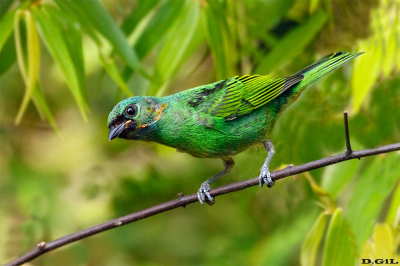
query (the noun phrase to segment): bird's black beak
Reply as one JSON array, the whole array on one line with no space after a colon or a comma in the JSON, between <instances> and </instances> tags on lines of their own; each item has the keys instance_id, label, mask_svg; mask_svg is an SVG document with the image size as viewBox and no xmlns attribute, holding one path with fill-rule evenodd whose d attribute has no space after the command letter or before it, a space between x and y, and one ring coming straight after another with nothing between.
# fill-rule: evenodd
<instances>
[{"instance_id":1,"label":"bird's black beak","mask_svg":"<svg viewBox=\"0 0 400 266\"><path fill-rule=\"evenodd\" d=\"M110 128L109 137L109 141L110 141L119 136L119 135L125 128L125 123L122 123L114 127L112 127Z\"/></svg>"}]
</instances>

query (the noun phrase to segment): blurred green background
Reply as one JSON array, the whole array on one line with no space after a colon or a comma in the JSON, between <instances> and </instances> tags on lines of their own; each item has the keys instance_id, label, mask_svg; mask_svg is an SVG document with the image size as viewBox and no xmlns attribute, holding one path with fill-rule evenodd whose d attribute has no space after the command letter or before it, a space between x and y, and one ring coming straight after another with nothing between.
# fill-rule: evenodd
<instances>
[{"instance_id":1,"label":"blurred green background","mask_svg":"<svg viewBox=\"0 0 400 266\"><path fill-rule=\"evenodd\" d=\"M272 169L279 169L289 164L300 164L342 152L345 148L342 112L349 111L351 140L354 149L372 148L400 141L400 0L347 1L343 0L169 0L87 0L83 1L49 0L25 1L0 0L0 263L4 263L20 255L41 241L50 241L90 226L176 198L178 193L195 194L201 182L223 169L220 160L194 158L154 143L108 141L107 116L117 102L131 95L165 95L241 74L268 74L287 77L329 53L340 51L365 51L364 55L312 85L279 119L271 137L277 152L272 162ZM218 197L213 207L193 204L97 235L49 253L33 261L32 265L358 265L362 258L400 259L397 251L400 237L398 232L400 196L400 154L396 152L350 161L281 180L271 189L255 187ZM264 150L250 149L235 157L236 165L232 173L216 182L213 187L257 176L267 154Z\"/></svg>"}]
</instances>

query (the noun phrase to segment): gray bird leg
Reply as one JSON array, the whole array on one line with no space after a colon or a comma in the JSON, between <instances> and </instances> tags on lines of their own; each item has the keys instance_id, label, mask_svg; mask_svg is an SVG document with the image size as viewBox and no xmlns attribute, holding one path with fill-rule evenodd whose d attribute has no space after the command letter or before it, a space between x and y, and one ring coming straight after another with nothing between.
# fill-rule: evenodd
<instances>
[{"instance_id":1,"label":"gray bird leg","mask_svg":"<svg viewBox=\"0 0 400 266\"><path fill-rule=\"evenodd\" d=\"M264 182L267 186L271 188L274 184L274 182L271 177L269 169L269 165L273 156L274 156L275 152L275 150L273 144L270 140L266 140L268 141L263 142L263 144L268 153L268 155L260 171L259 180L259 186L262 187L263 183Z\"/></svg>"},{"instance_id":2,"label":"gray bird leg","mask_svg":"<svg viewBox=\"0 0 400 266\"><path fill-rule=\"evenodd\" d=\"M215 175L201 184L200 188L197 193L199 201L202 205L205 202L210 205L213 205L215 201L209 192L211 188L210 189L210 184L212 183L219 178L228 173L233 169L234 163L233 159L229 157L223 157L225 158L221 158L223 162L224 166L224 170Z\"/></svg>"}]
</instances>

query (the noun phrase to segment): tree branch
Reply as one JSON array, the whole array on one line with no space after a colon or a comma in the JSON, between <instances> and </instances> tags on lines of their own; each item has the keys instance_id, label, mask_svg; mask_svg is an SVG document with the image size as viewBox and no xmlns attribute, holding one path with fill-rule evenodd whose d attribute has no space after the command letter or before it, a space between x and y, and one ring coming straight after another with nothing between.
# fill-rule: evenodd
<instances>
[{"instance_id":1,"label":"tree branch","mask_svg":"<svg viewBox=\"0 0 400 266\"><path fill-rule=\"evenodd\" d=\"M348 155L352 153L352 149L351 147L349 135L349 131L348 120L347 111L344 111L344 122L345 132L346 148L346 155Z\"/></svg>"},{"instance_id":2,"label":"tree branch","mask_svg":"<svg viewBox=\"0 0 400 266\"><path fill-rule=\"evenodd\" d=\"M63 237L47 243L42 241L34 248L20 257L4 265L9 266L20 265L34 259L43 254L73 242L77 241L113 228L127 224L179 207L184 207L187 205L198 201L197 194L193 194L188 196L184 196L180 194L178 199L163 203L138 212L134 213L82 230ZM321 159L297 166L288 167L282 170L271 173L271 177L274 181L280 179L319 168L349 160L400 150L400 143L392 144L373 149L368 149L352 151L350 144L347 116L347 112L344 112L344 118L346 145L347 150L344 153ZM240 190L253 186L258 186L260 178L256 177L255 178L230 184L211 190L210 193L213 197Z\"/></svg>"}]
</instances>

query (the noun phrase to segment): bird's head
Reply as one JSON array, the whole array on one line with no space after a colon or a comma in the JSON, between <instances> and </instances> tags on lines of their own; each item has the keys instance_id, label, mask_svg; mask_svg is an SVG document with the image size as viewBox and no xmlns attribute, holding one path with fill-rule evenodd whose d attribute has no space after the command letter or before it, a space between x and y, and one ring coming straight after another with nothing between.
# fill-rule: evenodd
<instances>
[{"instance_id":1,"label":"bird's head","mask_svg":"<svg viewBox=\"0 0 400 266\"><path fill-rule=\"evenodd\" d=\"M137 96L128 98L118 103L110 113L108 118L109 138L110 141L117 137L125 139L143 139L146 137L144 131L146 129L150 129L157 121L165 108L165 105L158 103L156 97L144 97Z\"/></svg>"}]
</instances>

